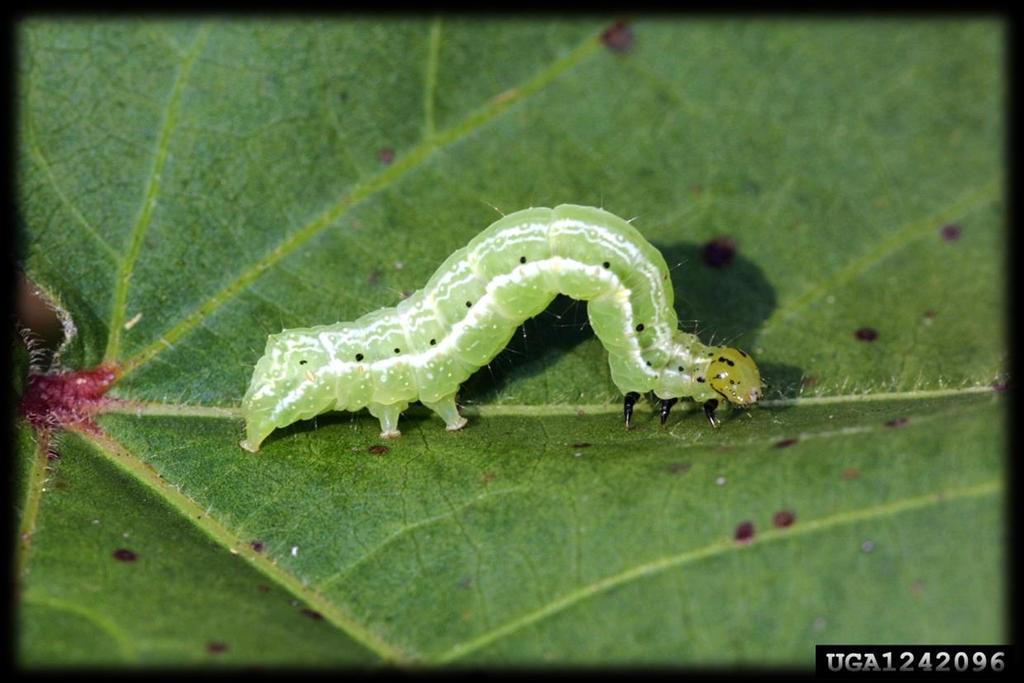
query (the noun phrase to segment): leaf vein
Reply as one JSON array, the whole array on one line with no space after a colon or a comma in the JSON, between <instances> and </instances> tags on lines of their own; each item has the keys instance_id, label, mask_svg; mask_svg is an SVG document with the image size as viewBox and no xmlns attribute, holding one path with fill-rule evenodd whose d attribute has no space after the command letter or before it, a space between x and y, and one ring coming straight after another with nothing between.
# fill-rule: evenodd
<instances>
[{"instance_id":1,"label":"leaf vein","mask_svg":"<svg viewBox=\"0 0 1024 683\"><path fill-rule=\"evenodd\" d=\"M330 586L347 577L356 569L367 562L404 536L418 529L426 527L438 522L451 519L462 511L482 501L490 498L524 491L525 487L514 487L504 490L490 492L474 497L458 506L451 506L448 512L443 513L405 524L386 537L379 543L370 549L361 557L347 567L325 578L318 584L317 589L323 591Z\"/></svg>"},{"instance_id":2,"label":"leaf vein","mask_svg":"<svg viewBox=\"0 0 1024 683\"><path fill-rule=\"evenodd\" d=\"M885 258L910 243L932 232L943 222L964 214L994 197L999 181L994 180L978 188L966 193L940 211L920 221L907 224L880 242L872 249L850 261L833 274L777 308L762 326L759 334L762 338L767 331L788 320L798 311L827 293L855 279Z\"/></svg>"},{"instance_id":3,"label":"leaf vein","mask_svg":"<svg viewBox=\"0 0 1024 683\"><path fill-rule=\"evenodd\" d=\"M129 284L137 261L141 254L144 237L151 222L161 189L162 176L169 151L171 137L176 127L181 100L194 64L205 45L209 30L209 26L203 26L199 30L185 59L180 65L169 95L162 124L157 137L157 144L152 167L147 183L142 207L137 221L131 232L128 251L121 264L113 296L114 301L105 360L112 361L117 359L120 349L123 326L126 313Z\"/></svg>"},{"instance_id":4,"label":"leaf vein","mask_svg":"<svg viewBox=\"0 0 1024 683\"><path fill-rule=\"evenodd\" d=\"M757 539L745 545L739 545L731 539L719 541L700 548L656 559L603 578L581 587L473 639L454 646L433 659L437 664L451 662L590 598L605 593L630 582L706 559L759 546L776 541L814 533L867 520L894 516L901 513L949 502L994 495L1002 491L1002 482L990 481L970 486L935 492L888 502L871 507L848 511L802 523L798 526L784 529L772 529L760 534Z\"/></svg>"},{"instance_id":5,"label":"leaf vein","mask_svg":"<svg viewBox=\"0 0 1024 683\"><path fill-rule=\"evenodd\" d=\"M27 604L40 606L76 615L85 619L116 641L126 659L138 661L139 657L128 635L112 621L86 606L47 596L35 595L30 593L24 596L23 600Z\"/></svg>"},{"instance_id":6,"label":"leaf vein","mask_svg":"<svg viewBox=\"0 0 1024 683\"><path fill-rule=\"evenodd\" d=\"M46 469L48 461L47 441L50 437L46 432L36 431L36 446L32 455L33 460L25 486L25 494L18 531L18 544L16 554L16 562L15 581L20 583L27 569L32 546L32 538L36 527L46 475Z\"/></svg>"}]
</instances>

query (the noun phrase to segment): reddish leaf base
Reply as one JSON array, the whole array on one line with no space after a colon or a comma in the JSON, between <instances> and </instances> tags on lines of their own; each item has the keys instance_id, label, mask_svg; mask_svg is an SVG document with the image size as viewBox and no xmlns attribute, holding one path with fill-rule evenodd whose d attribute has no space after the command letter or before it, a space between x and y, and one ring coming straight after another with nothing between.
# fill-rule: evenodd
<instances>
[{"instance_id":1,"label":"reddish leaf base","mask_svg":"<svg viewBox=\"0 0 1024 683\"><path fill-rule=\"evenodd\" d=\"M100 429L92 419L92 415L109 400L103 396L119 377L119 369L113 365L101 365L91 370L71 371L54 374L29 375L27 388L20 404L20 411L33 426L42 431L65 427L74 427L99 435Z\"/></svg>"}]
</instances>

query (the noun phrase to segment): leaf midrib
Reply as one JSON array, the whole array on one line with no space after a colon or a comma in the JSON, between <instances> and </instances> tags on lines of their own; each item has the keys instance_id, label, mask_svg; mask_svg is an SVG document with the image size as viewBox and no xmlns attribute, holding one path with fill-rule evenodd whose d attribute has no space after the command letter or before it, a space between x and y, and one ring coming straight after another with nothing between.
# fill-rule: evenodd
<instances>
[{"instance_id":1,"label":"leaf midrib","mask_svg":"<svg viewBox=\"0 0 1024 683\"><path fill-rule=\"evenodd\" d=\"M862 393L825 396L796 397L761 401L758 405L766 408L789 407L884 401L920 400L991 393L999 393L990 384L978 384L960 388L890 392ZM529 416L540 417L574 416L582 414L608 414L621 412L623 406L618 403L603 404L477 404L461 406L460 413L469 416ZM245 419L241 405L221 406L124 400L114 400L104 407L103 412L154 416L235 419ZM639 404L636 410L644 410Z\"/></svg>"}]
</instances>

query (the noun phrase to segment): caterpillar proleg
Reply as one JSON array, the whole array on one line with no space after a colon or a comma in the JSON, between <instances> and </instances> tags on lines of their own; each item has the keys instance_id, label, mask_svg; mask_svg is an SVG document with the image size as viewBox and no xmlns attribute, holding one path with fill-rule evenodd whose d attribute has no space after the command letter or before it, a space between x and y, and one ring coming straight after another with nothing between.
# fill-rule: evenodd
<instances>
[{"instance_id":1,"label":"caterpillar proleg","mask_svg":"<svg viewBox=\"0 0 1024 683\"><path fill-rule=\"evenodd\" d=\"M398 416L417 399L441 417L452 432L467 424L454 403L459 384L501 352L521 322L543 311L558 293L588 302L588 316L595 333L608 352L612 381L625 394L624 417L629 428L634 404L641 393L652 391L661 401L661 421L663 425L675 400L686 397L702 403L708 420L716 427L715 411L720 399L742 406L755 404L761 395L761 378L754 360L737 348L703 345L695 335L679 330L669 272L663 257L629 222L599 208L565 204L552 208L530 208L502 217L449 257L421 289L395 306L369 313L352 322L290 329L269 336L264 354L257 363L242 403L247 435L240 445L253 453L274 429L332 410L356 411L365 407L380 420L382 438L398 437Z\"/></svg>"}]
</instances>

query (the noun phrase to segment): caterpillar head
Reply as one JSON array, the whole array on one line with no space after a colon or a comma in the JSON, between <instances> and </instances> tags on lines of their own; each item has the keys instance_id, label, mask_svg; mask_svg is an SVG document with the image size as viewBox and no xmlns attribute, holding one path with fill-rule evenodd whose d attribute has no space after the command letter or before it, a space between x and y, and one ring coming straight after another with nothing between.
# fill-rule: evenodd
<instances>
[{"instance_id":1,"label":"caterpillar head","mask_svg":"<svg viewBox=\"0 0 1024 683\"><path fill-rule=\"evenodd\" d=\"M707 369L708 381L711 387L731 403L742 406L754 405L762 396L762 384L759 371L752 358L740 349L728 347L720 347Z\"/></svg>"}]
</instances>

